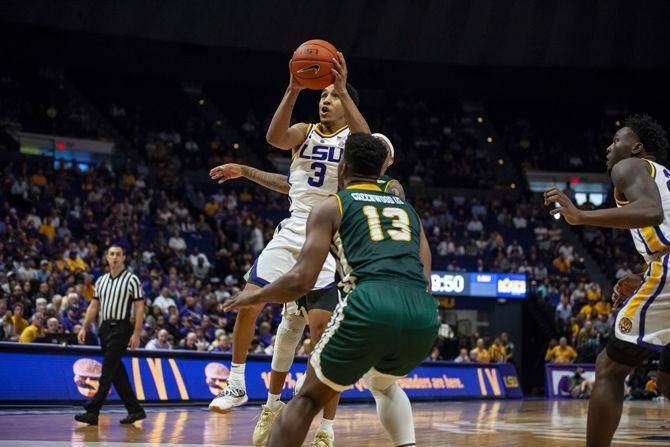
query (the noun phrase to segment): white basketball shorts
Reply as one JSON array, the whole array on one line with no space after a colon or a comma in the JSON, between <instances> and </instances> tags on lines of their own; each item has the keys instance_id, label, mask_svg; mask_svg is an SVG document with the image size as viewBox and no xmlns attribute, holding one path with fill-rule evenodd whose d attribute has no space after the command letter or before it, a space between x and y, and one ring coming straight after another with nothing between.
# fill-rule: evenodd
<instances>
[{"instance_id":1,"label":"white basketball shorts","mask_svg":"<svg viewBox=\"0 0 670 447\"><path fill-rule=\"evenodd\" d=\"M615 334L618 339L639 345L645 348L655 350L661 350L670 343L670 280L668 273L670 258L670 254L665 254L657 260L650 263L640 286L624 303L617 316L615 327Z\"/></svg>"},{"instance_id":2,"label":"white basketball shorts","mask_svg":"<svg viewBox=\"0 0 670 447\"><path fill-rule=\"evenodd\" d=\"M245 276L245 280L249 283L257 285L262 287L276 280L290 270L295 264L304 244L305 240L307 216L291 216L283 221L278 225L273 238L259 255L251 268ZM335 279L336 263L334 257L329 253L323 266L313 290L325 289L335 286Z\"/></svg>"}]
</instances>

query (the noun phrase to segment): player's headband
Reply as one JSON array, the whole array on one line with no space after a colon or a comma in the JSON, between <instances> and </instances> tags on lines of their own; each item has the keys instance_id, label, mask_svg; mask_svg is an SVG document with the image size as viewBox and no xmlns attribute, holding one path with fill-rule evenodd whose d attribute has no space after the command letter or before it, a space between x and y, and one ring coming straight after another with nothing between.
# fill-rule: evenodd
<instances>
[{"instance_id":1,"label":"player's headband","mask_svg":"<svg viewBox=\"0 0 670 447\"><path fill-rule=\"evenodd\" d=\"M389 149L391 153L392 158L394 158L394 148L389 138L384 135L380 133L374 133L370 135L380 140L385 143Z\"/></svg>"}]
</instances>

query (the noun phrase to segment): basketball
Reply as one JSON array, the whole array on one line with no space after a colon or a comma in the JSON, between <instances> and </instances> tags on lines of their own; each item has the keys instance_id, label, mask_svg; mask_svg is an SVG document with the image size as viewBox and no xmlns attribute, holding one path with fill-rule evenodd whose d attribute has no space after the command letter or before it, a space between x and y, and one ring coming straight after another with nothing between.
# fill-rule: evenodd
<instances>
[{"instance_id":1,"label":"basketball","mask_svg":"<svg viewBox=\"0 0 670 447\"><path fill-rule=\"evenodd\" d=\"M298 80L300 84L309 89L320 90L333 83L335 78L331 71L333 67L332 59L337 57L337 49L330 43L326 41L318 39L314 39L305 42L296 49L290 62L290 70L294 77Z\"/></svg>"}]
</instances>

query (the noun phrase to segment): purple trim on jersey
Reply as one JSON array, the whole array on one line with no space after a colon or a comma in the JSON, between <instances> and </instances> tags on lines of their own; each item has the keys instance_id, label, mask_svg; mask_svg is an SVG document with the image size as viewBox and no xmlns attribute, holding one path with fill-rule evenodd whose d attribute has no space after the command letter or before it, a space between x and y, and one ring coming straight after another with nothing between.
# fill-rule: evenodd
<instances>
[{"instance_id":1,"label":"purple trim on jersey","mask_svg":"<svg viewBox=\"0 0 670 447\"><path fill-rule=\"evenodd\" d=\"M643 341L645 326L645 318L647 310L663 289L665 284L668 268L668 262L669 256L665 254L665 258L663 262L663 269L661 279L659 284L653 295L647 300L642 309L640 315L640 324L639 333L637 341L637 344L646 348L659 351L665 348L665 345L656 345L649 343Z\"/></svg>"},{"instance_id":2,"label":"purple trim on jersey","mask_svg":"<svg viewBox=\"0 0 670 447\"><path fill-rule=\"evenodd\" d=\"M270 282L261 278L257 275L257 269L258 257L254 262L254 263L250 272L250 280L255 282L256 283L261 286L264 286L270 284Z\"/></svg>"},{"instance_id":3,"label":"purple trim on jersey","mask_svg":"<svg viewBox=\"0 0 670 447\"><path fill-rule=\"evenodd\" d=\"M666 246L670 246L670 242L665 236L661 230L658 226L653 227L653 228L656 234L662 243L666 245Z\"/></svg>"},{"instance_id":4,"label":"purple trim on jersey","mask_svg":"<svg viewBox=\"0 0 670 447\"><path fill-rule=\"evenodd\" d=\"M639 229L636 230L636 231L642 242L648 255L651 255L655 252L652 252L646 242Z\"/></svg>"}]
</instances>

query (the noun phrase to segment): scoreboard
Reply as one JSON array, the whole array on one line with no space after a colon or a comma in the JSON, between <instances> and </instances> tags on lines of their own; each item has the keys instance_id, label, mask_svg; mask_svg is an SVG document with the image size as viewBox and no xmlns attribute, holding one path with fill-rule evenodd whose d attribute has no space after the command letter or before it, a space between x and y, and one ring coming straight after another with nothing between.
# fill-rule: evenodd
<instances>
[{"instance_id":1,"label":"scoreboard","mask_svg":"<svg viewBox=\"0 0 670 447\"><path fill-rule=\"evenodd\" d=\"M431 275L432 295L499 298L525 298L527 290L526 274L510 274L475 272L456 272L432 271Z\"/></svg>"}]
</instances>

